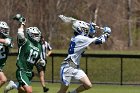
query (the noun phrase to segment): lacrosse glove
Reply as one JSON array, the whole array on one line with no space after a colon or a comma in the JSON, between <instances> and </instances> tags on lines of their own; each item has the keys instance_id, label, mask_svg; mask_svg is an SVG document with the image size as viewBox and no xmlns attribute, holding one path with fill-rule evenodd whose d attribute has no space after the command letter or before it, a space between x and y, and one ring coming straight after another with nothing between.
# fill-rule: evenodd
<instances>
[{"instance_id":1,"label":"lacrosse glove","mask_svg":"<svg viewBox=\"0 0 140 93\"><path fill-rule=\"evenodd\" d=\"M12 18L15 20L16 20L21 23L25 23L26 21L26 20L21 14L17 14Z\"/></svg>"},{"instance_id":2,"label":"lacrosse glove","mask_svg":"<svg viewBox=\"0 0 140 93\"><path fill-rule=\"evenodd\" d=\"M107 27L105 27L103 28L103 32L107 37L108 38L110 36L111 32L111 28Z\"/></svg>"}]
</instances>

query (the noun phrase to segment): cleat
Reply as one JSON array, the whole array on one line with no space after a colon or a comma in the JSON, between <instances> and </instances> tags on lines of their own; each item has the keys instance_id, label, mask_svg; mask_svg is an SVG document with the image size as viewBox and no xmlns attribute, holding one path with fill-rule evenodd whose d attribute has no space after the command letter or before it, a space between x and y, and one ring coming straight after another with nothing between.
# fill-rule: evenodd
<instances>
[{"instance_id":1,"label":"cleat","mask_svg":"<svg viewBox=\"0 0 140 93\"><path fill-rule=\"evenodd\" d=\"M6 87L5 86L4 93L9 93L7 92L13 89L16 88L17 85L12 81L10 81Z\"/></svg>"},{"instance_id":2,"label":"cleat","mask_svg":"<svg viewBox=\"0 0 140 93\"><path fill-rule=\"evenodd\" d=\"M49 88L44 87L43 89L44 93L47 93L49 90Z\"/></svg>"}]
</instances>

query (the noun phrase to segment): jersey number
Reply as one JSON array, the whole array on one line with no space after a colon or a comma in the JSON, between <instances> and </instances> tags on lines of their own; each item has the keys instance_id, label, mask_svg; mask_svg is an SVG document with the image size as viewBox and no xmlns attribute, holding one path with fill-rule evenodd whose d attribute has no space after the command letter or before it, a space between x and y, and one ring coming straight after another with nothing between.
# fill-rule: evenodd
<instances>
[{"instance_id":1,"label":"jersey number","mask_svg":"<svg viewBox=\"0 0 140 93\"><path fill-rule=\"evenodd\" d=\"M38 56L38 52L33 50L32 48L30 51L30 52L29 56L27 60L27 61L31 63L35 63L36 59Z\"/></svg>"},{"instance_id":2,"label":"jersey number","mask_svg":"<svg viewBox=\"0 0 140 93\"><path fill-rule=\"evenodd\" d=\"M69 54L73 54L74 52L75 44L76 46L75 42L71 41L69 47L68 52Z\"/></svg>"},{"instance_id":3,"label":"jersey number","mask_svg":"<svg viewBox=\"0 0 140 93\"><path fill-rule=\"evenodd\" d=\"M0 46L0 59L7 57L6 56L5 51L5 47Z\"/></svg>"}]
</instances>

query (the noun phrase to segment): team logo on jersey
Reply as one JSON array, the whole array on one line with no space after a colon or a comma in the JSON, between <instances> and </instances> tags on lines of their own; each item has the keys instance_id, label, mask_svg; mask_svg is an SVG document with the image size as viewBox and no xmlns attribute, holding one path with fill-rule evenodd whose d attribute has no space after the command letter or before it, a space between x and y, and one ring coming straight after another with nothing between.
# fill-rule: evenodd
<instances>
[{"instance_id":1,"label":"team logo on jersey","mask_svg":"<svg viewBox=\"0 0 140 93\"><path fill-rule=\"evenodd\" d=\"M34 49L34 50L39 51L39 48L36 47L31 44L29 46Z\"/></svg>"}]
</instances>

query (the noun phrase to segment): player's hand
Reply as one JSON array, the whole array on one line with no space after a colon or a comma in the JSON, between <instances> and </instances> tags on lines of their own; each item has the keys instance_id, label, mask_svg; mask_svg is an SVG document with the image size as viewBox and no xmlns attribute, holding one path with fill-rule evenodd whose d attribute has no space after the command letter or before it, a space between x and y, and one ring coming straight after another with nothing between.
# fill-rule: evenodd
<instances>
[{"instance_id":1,"label":"player's hand","mask_svg":"<svg viewBox=\"0 0 140 93\"><path fill-rule=\"evenodd\" d=\"M111 28L110 28L106 26L106 27L103 28L103 32L106 37L108 38L110 36L111 32Z\"/></svg>"},{"instance_id":2,"label":"player's hand","mask_svg":"<svg viewBox=\"0 0 140 93\"><path fill-rule=\"evenodd\" d=\"M104 27L103 31L104 35L105 33L108 37L111 33L111 28L107 27Z\"/></svg>"},{"instance_id":3,"label":"player's hand","mask_svg":"<svg viewBox=\"0 0 140 93\"><path fill-rule=\"evenodd\" d=\"M13 18L13 19L18 21L19 22L23 24L25 24L26 20L25 17L24 17L20 14L16 14Z\"/></svg>"}]
</instances>

